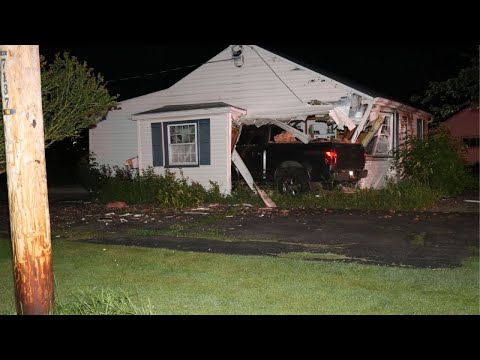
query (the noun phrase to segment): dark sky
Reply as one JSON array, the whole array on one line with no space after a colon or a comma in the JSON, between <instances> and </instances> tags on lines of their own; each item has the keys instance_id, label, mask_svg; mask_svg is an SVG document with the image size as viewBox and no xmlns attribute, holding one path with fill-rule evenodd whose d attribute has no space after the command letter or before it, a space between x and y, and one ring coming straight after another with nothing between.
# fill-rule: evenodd
<instances>
[{"instance_id":1,"label":"dark sky","mask_svg":"<svg viewBox=\"0 0 480 360\"><path fill-rule=\"evenodd\" d=\"M312 65L335 79L349 83L360 90L407 102L412 95L425 89L430 80L443 80L456 75L459 69L468 63L468 56L479 50L474 44L393 44L389 45L367 44L293 44L289 43L281 44L258 43L257 45L300 62L305 65ZM206 62L230 44L195 44L181 43L179 44L143 44L139 45L127 44L108 44L40 45L40 52L48 57L60 50L68 50L73 55L86 62L109 81L108 86L112 94L119 94L121 100L165 89L195 69L192 68L129 80L117 81L118 79L151 73Z\"/></svg>"}]
</instances>

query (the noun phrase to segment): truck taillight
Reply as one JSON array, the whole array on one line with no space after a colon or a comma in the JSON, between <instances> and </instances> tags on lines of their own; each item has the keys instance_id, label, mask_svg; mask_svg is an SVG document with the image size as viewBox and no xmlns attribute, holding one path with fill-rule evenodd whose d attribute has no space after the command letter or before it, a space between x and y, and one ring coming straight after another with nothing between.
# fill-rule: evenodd
<instances>
[{"instance_id":1,"label":"truck taillight","mask_svg":"<svg viewBox=\"0 0 480 360\"><path fill-rule=\"evenodd\" d=\"M327 166L334 166L336 165L337 157L337 152L335 151L325 151L324 154L325 159Z\"/></svg>"}]
</instances>

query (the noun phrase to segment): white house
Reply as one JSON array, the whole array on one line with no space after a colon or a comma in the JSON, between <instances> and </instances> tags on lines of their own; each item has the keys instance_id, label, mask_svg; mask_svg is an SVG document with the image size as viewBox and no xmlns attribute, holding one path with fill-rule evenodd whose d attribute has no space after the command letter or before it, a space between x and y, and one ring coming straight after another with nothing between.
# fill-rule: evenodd
<instances>
[{"instance_id":1,"label":"white house","mask_svg":"<svg viewBox=\"0 0 480 360\"><path fill-rule=\"evenodd\" d=\"M332 128L325 124L317 125L314 119L327 118L341 130L350 131L350 142L366 140L380 142L382 137L377 134L389 132L384 156L391 156L391 151L398 143L402 118L399 114L404 114L405 121L417 118L422 120L422 132L426 132L431 115L392 101L371 96L255 45L231 45L168 89L123 101L90 131L90 148L99 164L123 166L128 159L138 158L138 166L140 170L152 167L161 175L167 168L207 187L213 181L218 183L222 192L229 193L231 189L232 140L232 128L239 124L278 122L285 123L293 119L305 120L305 134L293 130L298 138L306 143L310 137L306 134L310 129L312 137L325 138L332 136ZM381 114L385 114L383 121L378 120ZM373 128L375 132L374 136L368 137Z\"/></svg>"}]
</instances>

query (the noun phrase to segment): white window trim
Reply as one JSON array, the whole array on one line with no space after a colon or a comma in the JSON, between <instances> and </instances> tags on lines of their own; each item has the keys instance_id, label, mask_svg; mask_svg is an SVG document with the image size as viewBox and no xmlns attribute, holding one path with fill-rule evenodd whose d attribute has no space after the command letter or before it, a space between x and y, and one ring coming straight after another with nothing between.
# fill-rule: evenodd
<instances>
[{"instance_id":1,"label":"white window trim","mask_svg":"<svg viewBox=\"0 0 480 360\"><path fill-rule=\"evenodd\" d=\"M167 124L167 136L168 156L169 160L168 165L171 166L199 166L198 134L198 123L194 123L190 122L191 123L183 123ZM186 126L192 126L192 124L195 128L195 162L185 163L186 162L179 163L181 162L174 162L172 159L172 148L176 145L170 143L171 135L171 127ZM191 144L190 142L185 144ZM182 144L183 145L186 143Z\"/></svg>"}]
</instances>

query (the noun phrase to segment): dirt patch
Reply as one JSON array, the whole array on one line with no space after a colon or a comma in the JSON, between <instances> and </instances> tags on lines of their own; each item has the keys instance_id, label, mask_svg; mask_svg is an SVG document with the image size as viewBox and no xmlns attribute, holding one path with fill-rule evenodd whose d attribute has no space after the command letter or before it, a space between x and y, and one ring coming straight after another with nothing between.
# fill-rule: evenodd
<instances>
[{"instance_id":1,"label":"dirt patch","mask_svg":"<svg viewBox=\"0 0 480 360\"><path fill-rule=\"evenodd\" d=\"M454 207L447 207L449 212L400 212L309 210L259 209L247 206L215 206L177 211L159 209L154 206L132 206L119 210L109 210L102 204L80 201L50 203L53 238L61 237L77 241L115 245L155 247L184 251L247 255L282 256L287 253L338 254L339 258L334 260L319 256L305 256L306 261L322 261L355 262L393 266L443 268L460 266L463 260L469 256L478 255L479 237L479 223L478 206L454 212ZM3 202L0 206L0 233L8 234L8 209ZM456 199L456 203L464 205L460 199Z\"/></svg>"}]
</instances>

